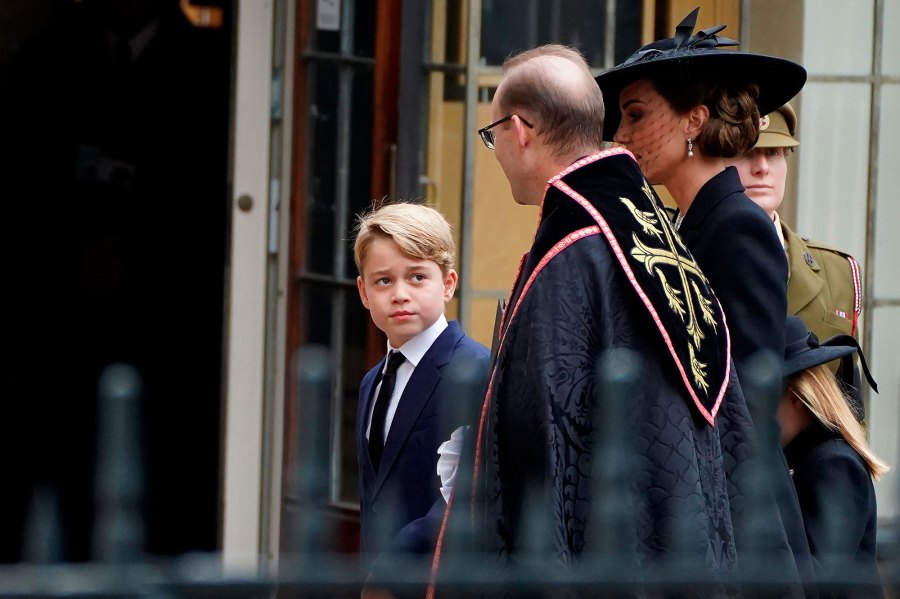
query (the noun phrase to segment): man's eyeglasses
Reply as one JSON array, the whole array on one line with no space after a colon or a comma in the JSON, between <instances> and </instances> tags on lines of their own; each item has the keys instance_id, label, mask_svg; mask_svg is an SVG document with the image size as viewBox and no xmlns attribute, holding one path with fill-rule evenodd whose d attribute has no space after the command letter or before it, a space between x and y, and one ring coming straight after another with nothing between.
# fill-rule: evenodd
<instances>
[{"instance_id":1,"label":"man's eyeglasses","mask_svg":"<svg viewBox=\"0 0 900 599\"><path fill-rule=\"evenodd\" d=\"M509 120L516 115L511 114L478 130L478 132L485 146L490 150L494 150L495 148L494 142L495 136L493 128ZM530 128L534 128L535 127L519 115L519 118L524 124Z\"/></svg>"}]
</instances>

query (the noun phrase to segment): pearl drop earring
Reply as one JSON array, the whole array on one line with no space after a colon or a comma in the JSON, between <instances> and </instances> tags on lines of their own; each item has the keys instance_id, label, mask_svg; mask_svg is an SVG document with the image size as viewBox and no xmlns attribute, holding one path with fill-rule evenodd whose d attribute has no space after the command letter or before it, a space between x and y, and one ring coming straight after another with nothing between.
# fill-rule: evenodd
<instances>
[{"instance_id":1,"label":"pearl drop earring","mask_svg":"<svg viewBox=\"0 0 900 599\"><path fill-rule=\"evenodd\" d=\"M692 138L688 138L687 141L687 149L688 147L687 156L689 157L693 157L693 147Z\"/></svg>"}]
</instances>

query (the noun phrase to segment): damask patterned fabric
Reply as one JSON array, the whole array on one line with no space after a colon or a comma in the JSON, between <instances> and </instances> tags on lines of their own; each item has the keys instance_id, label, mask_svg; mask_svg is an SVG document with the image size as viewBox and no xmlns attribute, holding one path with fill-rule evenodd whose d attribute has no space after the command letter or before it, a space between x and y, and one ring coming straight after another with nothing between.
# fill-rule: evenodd
<instances>
[{"instance_id":1,"label":"damask patterned fabric","mask_svg":"<svg viewBox=\"0 0 900 599\"><path fill-rule=\"evenodd\" d=\"M620 256L585 208L566 194L547 192L533 249L525 258L504 316L499 349L476 440L472 499L457 498L455 511L473 515L480 549L496 557L499 567L516 562L519 553L539 551L565 568L573 565L585 554L597 549L596 468L592 451L598 442L605 397L595 406L596 366L604 350L627 347L643 357L640 382L627 402L623 421L616 424L629 459L627 487L603 494L627 505L629 538L619 538L621 558L638 569L676 555L689 567L700 568L726 581L737 571L745 519L741 509L746 466L754 450L755 436L745 402L732 367L717 345L703 356L710 362L722 358L731 378L722 372L709 379L721 399L712 425L695 400L666 339L640 296L640 288L622 267ZM639 169L629 154L620 152L587 162L596 184L572 186L602 213L605 204L644 193ZM781 534L773 556L782 572L795 577L785 537ZM768 514L775 529L781 524L773 499L768 497L757 513ZM540 516L536 524L527 515L533 512Z\"/></svg>"},{"instance_id":2,"label":"damask patterned fabric","mask_svg":"<svg viewBox=\"0 0 900 599\"><path fill-rule=\"evenodd\" d=\"M625 149L616 148L580 160L552 179L544 201L544 207L575 202L590 218L606 239L620 266L655 324L680 374L689 396L705 419L712 424L722 399L728 376L729 338L721 308L704 274L678 235L649 184L637 169L621 168L632 160ZM555 239L555 234L542 235L543 221L537 239Z\"/></svg>"}]
</instances>

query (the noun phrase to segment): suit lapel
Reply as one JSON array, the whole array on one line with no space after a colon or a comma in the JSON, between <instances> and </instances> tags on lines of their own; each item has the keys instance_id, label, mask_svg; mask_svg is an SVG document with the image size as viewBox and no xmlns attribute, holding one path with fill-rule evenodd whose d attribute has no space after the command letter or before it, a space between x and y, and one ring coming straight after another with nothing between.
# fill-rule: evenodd
<instances>
[{"instance_id":1,"label":"suit lapel","mask_svg":"<svg viewBox=\"0 0 900 599\"><path fill-rule=\"evenodd\" d=\"M367 485L373 484L375 477L375 472L369 456L367 439L365 435L368 418L374 398L374 390L380 377L380 372L384 365L384 358L371 370L372 376L365 376L360 392L361 401L357 419L356 434L358 451L361 458L363 476Z\"/></svg>"},{"instance_id":2,"label":"suit lapel","mask_svg":"<svg viewBox=\"0 0 900 599\"><path fill-rule=\"evenodd\" d=\"M373 491L373 497L377 496L420 414L431 398L442 377L441 369L451 358L455 347L462 335L458 322L452 321L435 341L420 361L403 391L388 434L381 463Z\"/></svg>"},{"instance_id":3,"label":"suit lapel","mask_svg":"<svg viewBox=\"0 0 900 599\"><path fill-rule=\"evenodd\" d=\"M821 292L824 282L807 262L805 256L810 252L802 238L788 227L782 223L782 231L788 245L789 281L788 286L788 314L796 315L812 301Z\"/></svg>"}]
</instances>

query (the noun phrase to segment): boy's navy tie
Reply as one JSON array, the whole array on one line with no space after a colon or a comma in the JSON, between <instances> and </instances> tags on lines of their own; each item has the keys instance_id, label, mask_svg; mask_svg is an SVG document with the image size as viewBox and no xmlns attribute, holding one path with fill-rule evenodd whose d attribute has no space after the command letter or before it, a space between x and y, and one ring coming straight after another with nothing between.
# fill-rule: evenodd
<instances>
[{"instance_id":1,"label":"boy's navy tie","mask_svg":"<svg viewBox=\"0 0 900 599\"><path fill-rule=\"evenodd\" d=\"M375 472L378 472L385 441L384 434L386 417L391 398L395 387L397 369L406 360L401 352L392 350L388 356L387 367L381 379L381 385L373 411L368 442L368 449Z\"/></svg>"}]
</instances>

